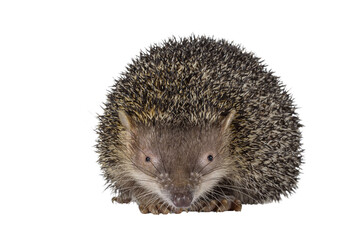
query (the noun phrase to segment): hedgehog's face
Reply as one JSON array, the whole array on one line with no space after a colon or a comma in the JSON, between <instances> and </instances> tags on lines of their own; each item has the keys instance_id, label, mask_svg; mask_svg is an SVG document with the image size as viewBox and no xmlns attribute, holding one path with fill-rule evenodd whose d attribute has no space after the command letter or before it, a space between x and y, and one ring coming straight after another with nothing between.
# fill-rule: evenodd
<instances>
[{"instance_id":1,"label":"hedgehog's face","mask_svg":"<svg viewBox=\"0 0 360 240\"><path fill-rule=\"evenodd\" d=\"M188 208L206 194L220 180L226 175L229 163L228 152L228 133L227 129L233 115L222 118L218 123L202 127L165 127L161 126L147 127L132 127L133 134L130 145L133 154L131 162L132 166L132 174L135 180L146 189L157 195L165 202L173 207L180 208Z\"/></svg>"}]
</instances>

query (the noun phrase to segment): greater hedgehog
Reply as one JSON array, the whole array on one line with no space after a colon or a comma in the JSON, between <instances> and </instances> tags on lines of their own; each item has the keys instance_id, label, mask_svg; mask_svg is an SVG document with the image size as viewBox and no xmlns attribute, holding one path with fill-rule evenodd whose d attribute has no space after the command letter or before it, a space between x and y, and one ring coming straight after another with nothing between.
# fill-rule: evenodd
<instances>
[{"instance_id":1,"label":"greater hedgehog","mask_svg":"<svg viewBox=\"0 0 360 240\"><path fill-rule=\"evenodd\" d=\"M99 118L97 150L99 154L99 162L108 185L116 194L113 200L120 203L137 202L142 213L163 213L187 211L216 211L241 210L241 204L256 204L280 200L281 196L287 196L296 189L302 157L300 123L292 98L277 77L252 53L247 52L241 47L232 43L203 36L199 37L192 36L180 39L172 38L160 44L151 46L146 52L141 52L116 82L108 95L103 114Z\"/></svg>"}]
</instances>

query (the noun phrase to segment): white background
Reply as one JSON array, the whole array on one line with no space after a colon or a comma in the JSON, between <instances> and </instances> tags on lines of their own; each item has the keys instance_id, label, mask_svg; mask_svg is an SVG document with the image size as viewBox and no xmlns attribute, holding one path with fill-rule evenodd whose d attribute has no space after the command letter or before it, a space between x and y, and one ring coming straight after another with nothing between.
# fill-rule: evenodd
<instances>
[{"instance_id":1,"label":"white background","mask_svg":"<svg viewBox=\"0 0 360 240\"><path fill-rule=\"evenodd\" d=\"M0 239L237 239L359 239L359 134L359 57L360 53L359 22L359 5L354 1L265 1L182 1L1 1L0 6L0 122L1 159L0 172ZM297 192L282 202L263 205L243 206L243 212L209 213L185 213L178 215L142 215L135 204L126 205L112 204L110 190L104 191L104 183L94 150L96 135L94 131L97 124L96 114L101 112L106 93L130 60L151 44L158 43L172 35L186 37L193 33L226 39L242 45L263 59L287 86L295 99L303 123L304 165Z\"/></svg>"}]
</instances>

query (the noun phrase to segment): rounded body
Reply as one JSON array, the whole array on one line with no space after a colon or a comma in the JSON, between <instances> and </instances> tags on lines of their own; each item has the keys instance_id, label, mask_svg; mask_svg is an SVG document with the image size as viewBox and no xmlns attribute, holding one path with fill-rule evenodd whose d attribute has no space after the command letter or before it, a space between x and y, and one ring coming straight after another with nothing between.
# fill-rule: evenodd
<instances>
[{"instance_id":1,"label":"rounded body","mask_svg":"<svg viewBox=\"0 0 360 240\"><path fill-rule=\"evenodd\" d=\"M163 202L173 208L182 207L196 208L200 201L217 197L221 194L239 199L244 204L263 203L280 199L281 195L287 195L296 188L301 161L300 124L293 101L277 77L273 75L257 57L238 46L225 41L204 37L191 37L177 40L172 38L160 45L151 46L146 53L141 53L127 68L110 91L98 128L99 137L97 147L99 154L99 162L110 187L119 195L123 202L132 201L156 201Z\"/></svg>"}]
</instances>

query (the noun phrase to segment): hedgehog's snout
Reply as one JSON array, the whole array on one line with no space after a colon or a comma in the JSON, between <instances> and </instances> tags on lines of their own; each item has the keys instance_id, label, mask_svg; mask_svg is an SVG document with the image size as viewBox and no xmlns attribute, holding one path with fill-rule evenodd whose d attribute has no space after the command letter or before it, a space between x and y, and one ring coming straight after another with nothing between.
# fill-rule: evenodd
<instances>
[{"instance_id":1,"label":"hedgehog's snout","mask_svg":"<svg viewBox=\"0 0 360 240\"><path fill-rule=\"evenodd\" d=\"M190 206L192 202L193 198L193 193L190 191L177 191L175 192L171 192L171 200L173 204L177 207L186 208Z\"/></svg>"},{"instance_id":2,"label":"hedgehog's snout","mask_svg":"<svg viewBox=\"0 0 360 240\"><path fill-rule=\"evenodd\" d=\"M199 184L199 174L194 174L196 173L190 172L190 178L184 177L189 174L179 171L178 170L177 174L173 174L169 175L168 173L162 174L160 176L161 189L163 193L167 196L167 199L171 201L174 206L180 208L186 208L190 207L193 202L194 198L196 194L197 185Z\"/></svg>"},{"instance_id":3,"label":"hedgehog's snout","mask_svg":"<svg viewBox=\"0 0 360 240\"><path fill-rule=\"evenodd\" d=\"M185 185L187 186L182 186L176 185L173 183L171 184L167 184L163 189L170 200L174 205L175 206L181 208L185 208L190 207L191 204L194 198L194 194L190 184Z\"/></svg>"}]
</instances>

